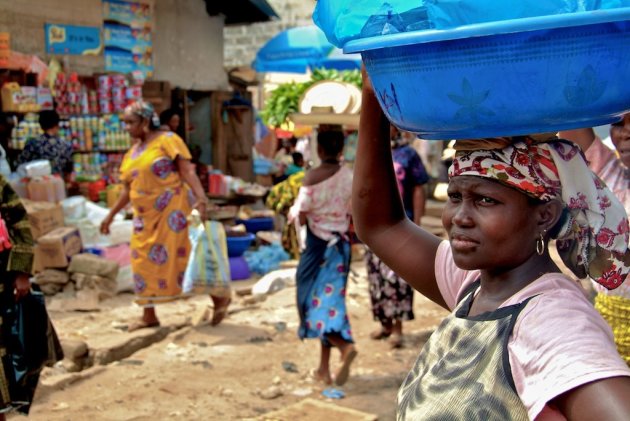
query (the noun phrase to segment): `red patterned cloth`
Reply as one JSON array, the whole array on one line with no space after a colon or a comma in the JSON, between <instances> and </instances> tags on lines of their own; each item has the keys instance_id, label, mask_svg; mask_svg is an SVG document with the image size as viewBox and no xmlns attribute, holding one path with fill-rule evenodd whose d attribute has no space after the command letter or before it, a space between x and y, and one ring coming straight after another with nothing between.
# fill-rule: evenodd
<instances>
[{"instance_id":1,"label":"red patterned cloth","mask_svg":"<svg viewBox=\"0 0 630 421\"><path fill-rule=\"evenodd\" d=\"M540 137L518 137L456 142L456 154L449 172L449 178L466 175L491 178L543 201L558 199L562 201L569 213L559 233L556 244L560 257L578 278L588 276L608 289L614 289L621 285L630 270L630 262L628 217L622 204L606 186L588 167L581 150L574 144L549 135ZM485 148L474 150L475 143Z\"/></svg>"},{"instance_id":2,"label":"red patterned cloth","mask_svg":"<svg viewBox=\"0 0 630 421\"><path fill-rule=\"evenodd\" d=\"M9 234L7 229L5 221L0 216L0 252L6 250L10 249L12 246L10 240Z\"/></svg>"}]
</instances>

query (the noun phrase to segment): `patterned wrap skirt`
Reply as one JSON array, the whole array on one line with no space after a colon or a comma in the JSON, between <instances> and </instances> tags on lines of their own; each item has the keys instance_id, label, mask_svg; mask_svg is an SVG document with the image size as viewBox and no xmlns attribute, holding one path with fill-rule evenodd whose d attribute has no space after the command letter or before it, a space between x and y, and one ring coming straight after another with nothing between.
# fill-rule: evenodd
<instances>
[{"instance_id":1,"label":"patterned wrap skirt","mask_svg":"<svg viewBox=\"0 0 630 421\"><path fill-rule=\"evenodd\" d=\"M350 241L338 234L332 241L323 240L315 235L309 230L307 234L306 247L300 258L296 276L297 280L297 302L300 319L298 334L301 339L308 338L319 338L325 345L330 346L326 336L333 334L338 335L347 342L353 342L351 329L345 303L346 289L350 260Z\"/></svg>"},{"instance_id":2,"label":"patterned wrap skirt","mask_svg":"<svg viewBox=\"0 0 630 421\"><path fill-rule=\"evenodd\" d=\"M413 288L377 257L371 250L367 249L365 258L367 266L369 288L374 319L381 322L384 325L390 325L395 321L406 321L414 319L413 306L413 298L414 292Z\"/></svg>"}]
</instances>

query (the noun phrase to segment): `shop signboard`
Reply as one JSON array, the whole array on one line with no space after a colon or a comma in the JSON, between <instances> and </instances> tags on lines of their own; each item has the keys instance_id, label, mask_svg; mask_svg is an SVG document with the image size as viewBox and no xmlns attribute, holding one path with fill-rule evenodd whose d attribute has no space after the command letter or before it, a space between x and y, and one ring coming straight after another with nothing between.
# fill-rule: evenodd
<instances>
[{"instance_id":1,"label":"shop signboard","mask_svg":"<svg viewBox=\"0 0 630 421\"><path fill-rule=\"evenodd\" d=\"M104 28L104 43L105 47L111 47L123 49L138 54L142 54L152 46L150 30L130 28L129 26L109 23L105 23Z\"/></svg>"},{"instance_id":2,"label":"shop signboard","mask_svg":"<svg viewBox=\"0 0 630 421\"><path fill-rule=\"evenodd\" d=\"M100 28L96 27L79 26L56 24L45 24L45 32L46 52L53 54L88 55L98 55L101 51L101 47Z\"/></svg>"},{"instance_id":3,"label":"shop signboard","mask_svg":"<svg viewBox=\"0 0 630 421\"><path fill-rule=\"evenodd\" d=\"M131 27L124 25L108 23L105 23L103 35L105 47L113 47L123 49L128 51L132 51L135 45L135 39L133 36L133 32Z\"/></svg>"},{"instance_id":4,"label":"shop signboard","mask_svg":"<svg viewBox=\"0 0 630 421\"><path fill-rule=\"evenodd\" d=\"M147 4L117 0L103 0L103 19L107 22L117 22L121 24L136 28L151 26L151 15L150 6Z\"/></svg>"},{"instance_id":5,"label":"shop signboard","mask_svg":"<svg viewBox=\"0 0 630 421\"><path fill-rule=\"evenodd\" d=\"M6 32L0 32L0 68L6 68L9 66L10 56L10 34Z\"/></svg>"},{"instance_id":6,"label":"shop signboard","mask_svg":"<svg viewBox=\"0 0 630 421\"><path fill-rule=\"evenodd\" d=\"M105 60L107 71L124 72L140 70L148 77L152 76L153 71L152 54L152 41L151 36L152 20L151 9L148 4L115 0L102 0L103 5Z\"/></svg>"},{"instance_id":7,"label":"shop signboard","mask_svg":"<svg viewBox=\"0 0 630 421\"><path fill-rule=\"evenodd\" d=\"M122 73L129 73L135 70L138 70L134 56L132 53L124 50L114 49L107 49L105 55L105 67L107 71Z\"/></svg>"}]
</instances>

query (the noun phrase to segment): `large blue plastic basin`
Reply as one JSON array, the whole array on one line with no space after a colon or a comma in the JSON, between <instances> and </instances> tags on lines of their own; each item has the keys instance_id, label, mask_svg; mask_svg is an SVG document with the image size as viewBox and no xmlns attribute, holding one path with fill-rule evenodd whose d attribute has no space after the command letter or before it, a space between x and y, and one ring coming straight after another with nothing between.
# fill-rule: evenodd
<instances>
[{"instance_id":1,"label":"large blue plastic basin","mask_svg":"<svg viewBox=\"0 0 630 421\"><path fill-rule=\"evenodd\" d=\"M239 236L227 236L227 249L229 257L236 257L240 256L248 249L251 244L255 239L255 235L250 233L245 234L247 235Z\"/></svg>"},{"instance_id":2,"label":"large blue plastic basin","mask_svg":"<svg viewBox=\"0 0 630 421\"><path fill-rule=\"evenodd\" d=\"M461 139L538 133L609 124L630 109L630 8L616 9L520 19L463 26L448 30L424 30L349 41L343 48L346 53L360 52L380 103L388 118L397 126L427 139Z\"/></svg>"}]
</instances>

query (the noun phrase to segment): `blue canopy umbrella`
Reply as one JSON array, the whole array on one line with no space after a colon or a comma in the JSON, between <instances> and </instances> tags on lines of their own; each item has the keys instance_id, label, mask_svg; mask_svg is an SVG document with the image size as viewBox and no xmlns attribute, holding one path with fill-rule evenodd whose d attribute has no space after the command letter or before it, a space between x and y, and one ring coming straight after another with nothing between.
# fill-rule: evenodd
<instances>
[{"instance_id":1,"label":"blue canopy umbrella","mask_svg":"<svg viewBox=\"0 0 630 421\"><path fill-rule=\"evenodd\" d=\"M325 34L317 26L309 26L292 28L281 32L268 41L257 53L252 67L258 72L273 72L306 73L308 69L322 68L342 70L360 69L361 63L361 58L359 54L345 54L339 49L333 46L326 38Z\"/></svg>"}]
</instances>

